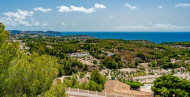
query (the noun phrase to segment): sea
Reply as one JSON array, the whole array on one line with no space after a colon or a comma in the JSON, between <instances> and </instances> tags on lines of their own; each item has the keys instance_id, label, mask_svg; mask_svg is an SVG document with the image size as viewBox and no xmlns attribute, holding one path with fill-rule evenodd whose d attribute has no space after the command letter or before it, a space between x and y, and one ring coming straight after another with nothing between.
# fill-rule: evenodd
<instances>
[{"instance_id":1,"label":"sea","mask_svg":"<svg viewBox=\"0 0 190 97\"><path fill-rule=\"evenodd\" d=\"M92 36L96 38L103 39L115 39L132 40L147 40L155 43L170 42L186 42L186 41L190 42L190 32L61 32L61 35L85 35Z\"/></svg>"}]
</instances>

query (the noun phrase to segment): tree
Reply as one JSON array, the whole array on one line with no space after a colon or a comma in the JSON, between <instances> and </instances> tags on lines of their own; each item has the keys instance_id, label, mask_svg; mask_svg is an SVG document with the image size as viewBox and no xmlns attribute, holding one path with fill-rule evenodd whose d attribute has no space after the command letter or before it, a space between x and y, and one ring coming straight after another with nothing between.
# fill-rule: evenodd
<instances>
[{"instance_id":1,"label":"tree","mask_svg":"<svg viewBox=\"0 0 190 97\"><path fill-rule=\"evenodd\" d=\"M79 76L81 78L85 77L83 76L88 72L86 71L82 72L81 72Z\"/></svg>"},{"instance_id":2,"label":"tree","mask_svg":"<svg viewBox=\"0 0 190 97\"><path fill-rule=\"evenodd\" d=\"M83 66L83 70L86 71L88 70L88 65L86 64Z\"/></svg>"},{"instance_id":3,"label":"tree","mask_svg":"<svg viewBox=\"0 0 190 97\"><path fill-rule=\"evenodd\" d=\"M135 61L135 66L138 66L139 65L138 61Z\"/></svg>"},{"instance_id":4,"label":"tree","mask_svg":"<svg viewBox=\"0 0 190 97\"><path fill-rule=\"evenodd\" d=\"M116 62L121 61L121 59L120 55L116 55L114 58Z\"/></svg>"},{"instance_id":5,"label":"tree","mask_svg":"<svg viewBox=\"0 0 190 97\"><path fill-rule=\"evenodd\" d=\"M68 95L66 93L65 87L66 87L64 83L62 83L51 87L51 89L47 91L42 94L42 97L68 97Z\"/></svg>"},{"instance_id":6,"label":"tree","mask_svg":"<svg viewBox=\"0 0 190 97\"><path fill-rule=\"evenodd\" d=\"M118 61L118 68L122 68L123 66L121 61Z\"/></svg>"},{"instance_id":7,"label":"tree","mask_svg":"<svg viewBox=\"0 0 190 97\"><path fill-rule=\"evenodd\" d=\"M155 67L156 65L155 61L152 61L152 67Z\"/></svg>"},{"instance_id":8,"label":"tree","mask_svg":"<svg viewBox=\"0 0 190 97\"><path fill-rule=\"evenodd\" d=\"M102 64L100 64L99 67L100 70L104 69L104 65Z\"/></svg>"},{"instance_id":9,"label":"tree","mask_svg":"<svg viewBox=\"0 0 190 97\"><path fill-rule=\"evenodd\" d=\"M146 57L144 53L140 52L139 51L136 55L136 56L142 58L140 59L146 60Z\"/></svg>"},{"instance_id":10,"label":"tree","mask_svg":"<svg viewBox=\"0 0 190 97\"><path fill-rule=\"evenodd\" d=\"M58 65L59 65L55 59L51 57L46 55L40 56L38 54L34 53L31 53L33 54L29 56L27 55L23 55L18 58L17 61L14 62L17 64L12 64L8 71L8 76L6 79L7 83L8 83L5 90L7 91L7 93L13 96L20 96L24 94L32 96L41 94L42 93L50 89L53 81L58 74Z\"/></svg>"},{"instance_id":11,"label":"tree","mask_svg":"<svg viewBox=\"0 0 190 97\"><path fill-rule=\"evenodd\" d=\"M130 85L130 87L135 89L140 87L141 85L141 83L139 82L132 81L128 81L128 85Z\"/></svg>"},{"instance_id":12,"label":"tree","mask_svg":"<svg viewBox=\"0 0 190 97\"><path fill-rule=\"evenodd\" d=\"M103 86L99 84L92 80L90 80L89 83L89 90L94 91L100 91L101 92L103 88Z\"/></svg>"},{"instance_id":13,"label":"tree","mask_svg":"<svg viewBox=\"0 0 190 97\"><path fill-rule=\"evenodd\" d=\"M172 95L176 95L176 97L186 97L190 96L190 81L188 81L184 79L180 79L177 77L170 75L164 75L158 78L153 82L154 84L155 85L151 87L152 91L157 95L163 95L167 96L172 97Z\"/></svg>"},{"instance_id":14,"label":"tree","mask_svg":"<svg viewBox=\"0 0 190 97\"><path fill-rule=\"evenodd\" d=\"M99 84L103 84L104 82L104 77L97 71L99 70L95 70L93 71L92 71L90 76L90 80L92 80Z\"/></svg>"},{"instance_id":15,"label":"tree","mask_svg":"<svg viewBox=\"0 0 190 97\"><path fill-rule=\"evenodd\" d=\"M36 53L31 53L31 55L24 54L24 53L19 51L19 43L17 42L12 42L8 41L9 37L9 33L3 29L5 29L5 27L0 23L0 72L0 96L3 97L9 97L32 96L36 96L41 94L47 91L51 88L53 80L57 77L58 73L59 64L58 64L56 59L57 58L46 55L40 55Z\"/></svg>"},{"instance_id":16,"label":"tree","mask_svg":"<svg viewBox=\"0 0 190 97\"><path fill-rule=\"evenodd\" d=\"M95 60L92 61L94 62L92 63L97 64L97 61Z\"/></svg>"},{"instance_id":17,"label":"tree","mask_svg":"<svg viewBox=\"0 0 190 97\"><path fill-rule=\"evenodd\" d=\"M84 82L80 84L79 87L81 89L83 89L88 90L89 88L89 84L85 82Z\"/></svg>"},{"instance_id":18,"label":"tree","mask_svg":"<svg viewBox=\"0 0 190 97\"><path fill-rule=\"evenodd\" d=\"M99 91L100 93L103 89L103 84L99 84L96 82L92 80L89 80L89 83L85 82L80 83L76 80L76 76L74 76L70 79L64 79L64 80L63 84L64 82L66 86L69 87L79 88L82 89L94 91Z\"/></svg>"},{"instance_id":19,"label":"tree","mask_svg":"<svg viewBox=\"0 0 190 97\"><path fill-rule=\"evenodd\" d=\"M8 35L10 35L9 32L5 31L5 27L1 22L0 25L0 92L1 90L0 96L6 96L7 94L7 90L6 92L7 85L9 85L8 81L7 83L7 78L9 75L8 69L9 71L9 68L13 65L11 65L13 61L17 58L18 54L19 44L18 42L12 43L8 41L6 40L8 40L10 36Z\"/></svg>"}]
</instances>

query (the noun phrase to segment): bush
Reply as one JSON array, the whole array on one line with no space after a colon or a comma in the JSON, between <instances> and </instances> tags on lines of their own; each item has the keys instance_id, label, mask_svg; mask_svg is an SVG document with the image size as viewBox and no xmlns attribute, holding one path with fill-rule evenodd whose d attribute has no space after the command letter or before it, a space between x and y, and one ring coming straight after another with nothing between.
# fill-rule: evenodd
<instances>
[{"instance_id":1,"label":"bush","mask_svg":"<svg viewBox=\"0 0 190 97\"><path fill-rule=\"evenodd\" d=\"M85 77L83 76L88 72L86 71L82 72L81 72L79 76L81 78Z\"/></svg>"},{"instance_id":2,"label":"bush","mask_svg":"<svg viewBox=\"0 0 190 97\"><path fill-rule=\"evenodd\" d=\"M132 81L128 81L128 86L129 84L131 88L139 88L141 85L141 83L139 82Z\"/></svg>"},{"instance_id":3,"label":"bush","mask_svg":"<svg viewBox=\"0 0 190 97\"><path fill-rule=\"evenodd\" d=\"M83 70L86 71L88 70L88 65L86 64L83 66Z\"/></svg>"},{"instance_id":4,"label":"bush","mask_svg":"<svg viewBox=\"0 0 190 97\"><path fill-rule=\"evenodd\" d=\"M97 61L95 60L92 61L94 62L92 63L97 64Z\"/></svg>"},{"instance_id":5,"label":"bush","mask_svg":"<svg viewBox=\"0 0 190 97\"><path fill-rule=\"evenodd\" d=\"M100 64L99 67L100 70L104 69L104 68L103 64Z\"/></svg>"},{"instance_id":6,"label":"bush","mask_svg":"<svg viewBox=\"0 0 190 97\"><path fill-rule=\"evenodd\" d=\"M51 89L45 92L40 96L42 97L68 97L68 96L65 91L67 90L65 90L65 86L62 82L61 84L57 85L51 87ZM26 95L26 97L27 97L27 96Z\"/></svg>"},{"instance_id":7,"label":"bush","mask_svg":"<svg viewBox=\"0 0 190 97\"><path fill-rule=\"evenodd\" d=\"M101 75L98 70L93 70L95 71L92 71L90 76L90 80L94 81L99 84L103 84L104 82L104 76Z\"/></svg>"}]
</instances>

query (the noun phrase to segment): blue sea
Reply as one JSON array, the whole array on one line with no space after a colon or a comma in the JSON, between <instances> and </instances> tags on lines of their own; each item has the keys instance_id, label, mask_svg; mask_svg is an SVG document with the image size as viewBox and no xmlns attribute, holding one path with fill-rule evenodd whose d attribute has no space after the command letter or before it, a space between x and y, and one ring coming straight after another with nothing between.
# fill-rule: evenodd
<instances>
[{"instance_id":1,"label":"blue sea","mask_svg":"<svg viewBox=\"0 0 190 97\"><path fill-rule=\"evenodd\" d=\"M62 32L62 35L87 35L92 36L96 38L103 39L115 39L132 40L146 40L157 43L168 42L179 42L190 41L190 32Z\"/></svg>"}]
</instances>

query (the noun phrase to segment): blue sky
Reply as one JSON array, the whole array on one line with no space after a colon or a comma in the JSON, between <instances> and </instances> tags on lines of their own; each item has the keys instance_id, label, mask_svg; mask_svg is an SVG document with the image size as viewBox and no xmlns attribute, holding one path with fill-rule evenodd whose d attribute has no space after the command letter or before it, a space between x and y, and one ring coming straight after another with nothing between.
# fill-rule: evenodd
<instances>
[{"instance_id":1,"label":"blue sky","mask_svg":"<svg viewBox=\"0 0 190 97\"><path fill-rule=\"evenodd\" d=\"M0 22L3 22L7 30L41 30L45 31L49 30L58 31L190 31L190 0L1 0L0 13Z\"/></svg>"}]
</instances>

